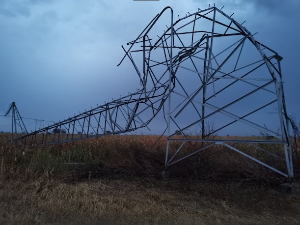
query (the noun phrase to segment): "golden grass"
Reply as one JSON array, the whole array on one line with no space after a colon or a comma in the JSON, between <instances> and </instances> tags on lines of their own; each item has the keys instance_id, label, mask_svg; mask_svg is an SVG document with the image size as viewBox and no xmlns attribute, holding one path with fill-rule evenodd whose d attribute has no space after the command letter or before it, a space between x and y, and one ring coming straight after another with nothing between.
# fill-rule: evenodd
<instances>
[{"instance_id":1,"label":"golden grass","mask_svg":"<svg viewBox=\"0 0 300 225\"><path fill-rule=\"evenodd\" d=\"M282 195L275 191L261 186L246 187L238 183L224 185L210 182L195 183L175 181L157 181L150 179L104 179L88 182L71 184L59 182L54 180L47 180L45 177L34 181L22 181L10 180L5 183L1 182L0 189L0 198L1 202L0 213L0 224L7 224L299 224L300 218L299 214L300 198L296 196L290 196Z\"/></svg>"},{"instance_id":2,"label":"golden grass","mask_svg":"<svg viewBox=\"0 0 300 225\"><path fill-rule=\"evenodd\" d=\"M170 167L171 176L170 180L161 180L160 173L164 168L165 136L159 143L153 146L158 136L110 136L71 143L46 147L14 145L9 142L9 135L3 133L0 137L0 203L0 224L300 224L300 196L285 195L279 192L278 184L284 180L272 172L230 150L217 146ZM188 152L197 147L198 143L189 143L184 151ZM85 163L82 165L71 165L67 163ZM171 147L175 148L178 143L173 143ZM253 148L243 150L253 152Z\"/></svg>"}]
</instances>

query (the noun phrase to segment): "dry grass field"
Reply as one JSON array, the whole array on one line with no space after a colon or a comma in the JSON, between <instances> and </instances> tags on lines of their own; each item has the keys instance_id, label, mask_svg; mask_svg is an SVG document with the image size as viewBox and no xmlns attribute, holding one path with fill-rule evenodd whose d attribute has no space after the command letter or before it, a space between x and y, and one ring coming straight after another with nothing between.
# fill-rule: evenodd
<instances>
[{"instance_id":1,"label":"dry grass field","mask_svg":"<svg viewBox=\"0 0 300 225\"><path fill-rule=\"evenodd\" d=\"M169 168L170 176L167 180L161 178L161 172L164 168L165 141L164 137L154 146L157 136L110 136L48 147L15 145L10 143L8 134L0 134L0 224L181 224L300 224L300 196L286 194L280 192L279 184L285 181L282 177L234 152L219 146L208 149ZM262 159L269 161L264 155L244 146L238 146ZM299 177L299 162L295 152L295 171ZM196 147L197 143L192 143L183 150L187 152ZM276 166L281 167L281 162L273 162ZM278 151L277 146L273 146L274 151ZM175 148L178 143L174 143L171 147Z\"/></svg>"}]
</instances>

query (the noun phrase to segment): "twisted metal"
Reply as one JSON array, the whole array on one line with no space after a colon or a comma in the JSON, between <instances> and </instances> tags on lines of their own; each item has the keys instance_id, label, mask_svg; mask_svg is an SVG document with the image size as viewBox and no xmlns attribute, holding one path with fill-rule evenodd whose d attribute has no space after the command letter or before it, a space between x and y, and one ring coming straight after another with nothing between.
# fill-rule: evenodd
<instances>
[{"instance_id":1,"label":"twisted metal","mask_svg":"<svg viewBox=\"0 0 300 225\"><path fill-rule=\"evenodd\" d=\"M220 9L214 6L185 16L173 22L173 11L171 7L167 7L157 14L136 39L128 43L128 49L122 46L125 54L118 66L122 64L125 59L131 62L140 80L141 87L138 91L75 116L23 136L16 140L24 143L37 142L44 145L61 143L97 137L110 134L119 134L133 131L148 126L158 113L162 111L165 124L163 135L167 132L167 142L165 163L167 167L212 146L219 145L229 148L278 173L289 178L293 178L292 150L289 135L289 126L285 103L280 62L283 58L276 52L256 40L251 32ZM229 139L223 136L210 137L235 125L238 123L267 135L266 137L246 139L238 136ZM271 157L277 157L285 162L286 171L282 171L246 153L237 147L238 143L243 143L267 154ZM278 110L278 117L275 123L279 127L278 131L261 124L260 118L257 114L275 105ZM211 130L206 130L206 122L218 115L223 117L218 128ZM203 147L187 153L183 151L184 147L188 142L201 142ZM279 156L272 152L274 144L282 146L282 150ZM162 25L163 17L168 15L170 10L170 26ZM182 143L175 151L169 152L171 142ZM190 129L200 126L200 137L191 134ZM65 132L52 133L54 129Z\"/></svg>"}]
</instances>

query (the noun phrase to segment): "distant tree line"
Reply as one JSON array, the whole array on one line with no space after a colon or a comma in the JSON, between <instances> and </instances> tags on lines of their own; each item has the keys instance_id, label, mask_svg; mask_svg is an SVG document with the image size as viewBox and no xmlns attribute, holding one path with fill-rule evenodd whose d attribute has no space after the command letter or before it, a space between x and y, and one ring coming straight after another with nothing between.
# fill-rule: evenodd
<instances>
[{"instance_id":1,"label":"distant tree line","mask_svg":"<svg viewBox=\"0 0 300 225\"><path fill-rule=\"evenodd\" d=\"M66 130L64 129L54 128L52 131L53 134L59 134L57 133L66 134Z\"/></svg>"}]
</instances>

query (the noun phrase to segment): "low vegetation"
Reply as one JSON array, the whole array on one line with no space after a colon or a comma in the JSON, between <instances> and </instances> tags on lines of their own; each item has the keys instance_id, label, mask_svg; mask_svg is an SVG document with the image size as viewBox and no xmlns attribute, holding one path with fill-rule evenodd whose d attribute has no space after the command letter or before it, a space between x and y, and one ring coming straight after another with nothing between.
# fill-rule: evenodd
<instances>
[{"instance_id":1,"label":"low vegetation","mask_svg":"<svg viewBox=\"0 0 300 225\"><path fill-rule=\"evenodd\" d=\"M164 169L164 162L166 142L165 136L157 142L157 136L138 136L117 135L51 146L24 146L10 143L10 134L0 134L0 203L0 224L300 224L300 196L280 193L279 184L285 182L284 178L237 153L220 145L215 146L170 167L168 171L171 176L167 179L163 179L161 173ZM284 170L284 163L280 160L268 158L263 153L241 143L238 148L258 158ZM199 143L188 143L182 153L186 153L202 145ZM296 149L294 158L295 164L296 180L300 173ZM171 153L180 143L172 142ZM280 147L273 145L272 151L278 152Z\"/></svg>"}]
</instances>

